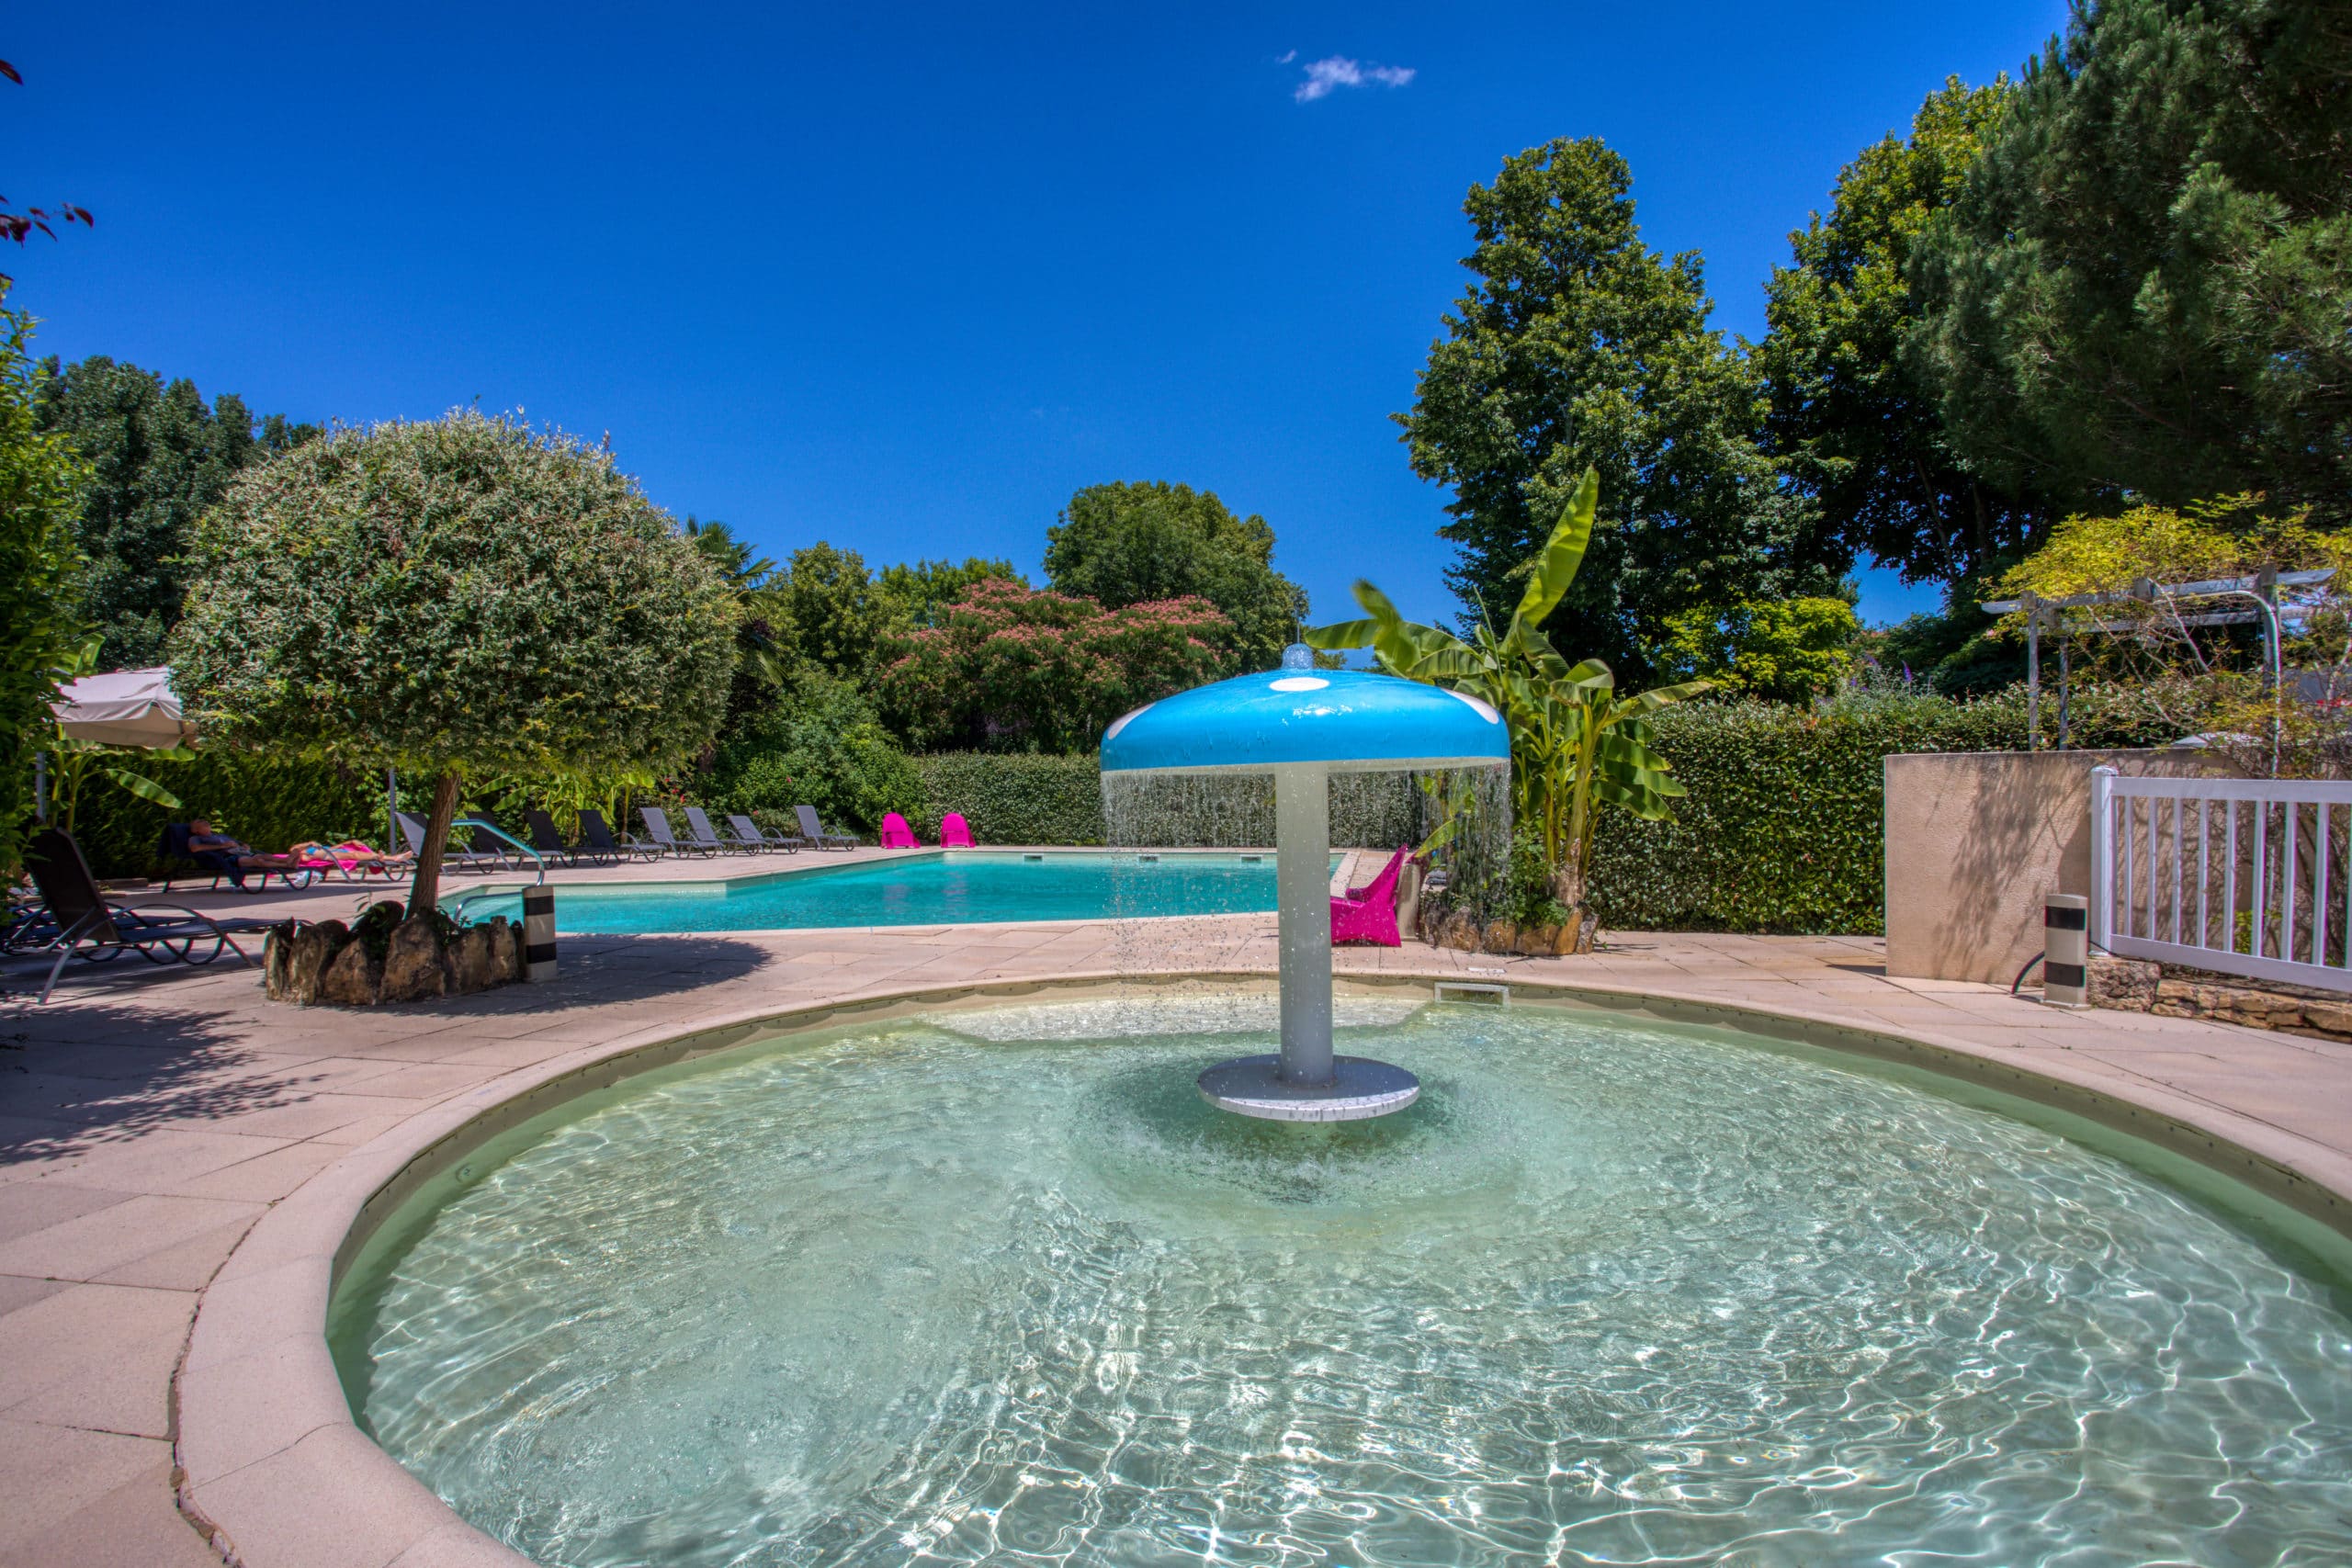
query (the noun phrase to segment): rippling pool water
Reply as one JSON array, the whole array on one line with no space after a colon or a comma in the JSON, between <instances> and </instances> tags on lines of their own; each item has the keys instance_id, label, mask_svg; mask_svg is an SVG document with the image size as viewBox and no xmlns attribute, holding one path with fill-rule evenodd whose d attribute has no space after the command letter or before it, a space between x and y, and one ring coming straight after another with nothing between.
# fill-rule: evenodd
<instances>
[{"instance_id":1,"label":"rippling pool water","mask_svg":"<svg viewBox=\"0 0 2352 1568\"><path fill-rule=\"evenodd\" d=\"M610 1090L515 1135L378 1237L336 1300L334 1339L356 1410L383 1446L478 1526L549 1564L1160 1563L2337 1564L2352 1559L2352 1320L2322 1266L2127 1163L2035 1124L1829 1057L1736 1035L1563 1011L1341 1002L1342 1043L1419 1072L1422 1101L1385 1121L1320 1128L1241 1122L1203 1106L1190 1079L1218 1058L1272 1046L1269 1002L1169 1000L1032 1005L807 1036Z\"/></svg>"}]
</instances>

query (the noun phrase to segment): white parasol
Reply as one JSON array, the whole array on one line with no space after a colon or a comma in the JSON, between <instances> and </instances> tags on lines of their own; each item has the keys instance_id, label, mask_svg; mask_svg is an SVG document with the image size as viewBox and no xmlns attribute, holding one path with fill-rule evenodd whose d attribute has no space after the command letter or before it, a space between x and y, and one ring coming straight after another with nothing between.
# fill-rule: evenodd
<instances>
[{"instance_id":1,"label":"white parasol","mask_svg":"<svg viewBox=\"0 0 2352 1568\"><path fill-rule=\"evenodd\" d=\"M168 666L92 674L62 685L52 710L64 738L101 744L157 750L191 745L196 733L171 688Z\"/></svg>"}]
</instances>

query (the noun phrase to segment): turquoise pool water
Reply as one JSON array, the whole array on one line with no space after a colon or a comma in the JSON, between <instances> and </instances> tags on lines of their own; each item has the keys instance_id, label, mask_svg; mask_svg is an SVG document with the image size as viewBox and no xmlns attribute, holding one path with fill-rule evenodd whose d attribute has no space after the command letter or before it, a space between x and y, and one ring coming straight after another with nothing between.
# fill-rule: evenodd
<instances>
[{"instance_id":1,"label":"turquoise pool water","mask_svg":"<svg viewBox=\"0 0 2352 1568\"><path fill-rule=\"evenodd\" d=\"M558 930L576 933L635 933L1003 922L1273 911L1277 904L1273 854L1169 852L1148 860L1133 852L1024 853L1021 852L951 852L721 881L561 886L557 892ZM501 915L519 919L519 894L466 901L463 917L470 922Z\"/></svg>"},{"instance_id":2,"label":"turquoise pool water","mask_svg":"<svg viewBox=\"0 0 2352 1568\"><path fill-rule=\"evenodd\" d=\"M351 1404L378 1442L471 1521L539 1562L566 1568L1510 1568L1540 1563L1728 1568L2339 1568L2352 1557L2352 1326L2333 1268L2232 1205L2218 1178L2018 1102L1739 1033L1579 1012L1340 1000L1341 1045L1419 1072L1422 1101L1381 1122L1296 1127L1220 1115L1192 1089L1202 1066L1273 1043L1271 1000L1163 996L1135 995L836 1027L612 1087L511 1133L435 1180L354 1260L329 1323Z\"/></svg>"}]
</instances>

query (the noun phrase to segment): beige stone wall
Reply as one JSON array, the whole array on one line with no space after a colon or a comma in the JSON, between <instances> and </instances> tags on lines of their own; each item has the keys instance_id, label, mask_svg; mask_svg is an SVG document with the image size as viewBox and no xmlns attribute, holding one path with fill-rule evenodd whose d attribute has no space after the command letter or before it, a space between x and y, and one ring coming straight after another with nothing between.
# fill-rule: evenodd
<instances>
[{"instance_id":1,"label":"beige stone wall","mask_svg":"<svg viewBox=\"0 0 2352 1568\"><path fill-rule=\"evenodd\" d=\"M2141 750L1892 754L1884 760L1886 967L1891 976L2009 984L2027 959L2042 950L2041 900L2048 892L2089 893L2088 773L2103 762L2127 774L2190 775L2211 766L2198 753Z\"/></svg>"}]
</instances>

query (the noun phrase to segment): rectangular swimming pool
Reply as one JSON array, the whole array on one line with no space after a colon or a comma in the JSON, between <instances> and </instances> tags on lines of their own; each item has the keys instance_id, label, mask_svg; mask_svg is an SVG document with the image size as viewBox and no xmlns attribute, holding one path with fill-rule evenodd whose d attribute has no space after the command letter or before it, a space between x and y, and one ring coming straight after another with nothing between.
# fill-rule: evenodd
<instances>
[{"instance_id":1,"label":"rectangular swimming pool","mask_svg":"<svg viewBox=\"0 0 2352 1568\"><path fill-rule=\"evenodd\" d=\"M1273 852L953 851L824 868L813 867L727 880L557 885L557 929L571 933L642 933L973 923L1271 912L1277 907ZM520 891L463 897L463 918L470 923L500 915L520 919Z\"/></svg>"}]
</instances>

